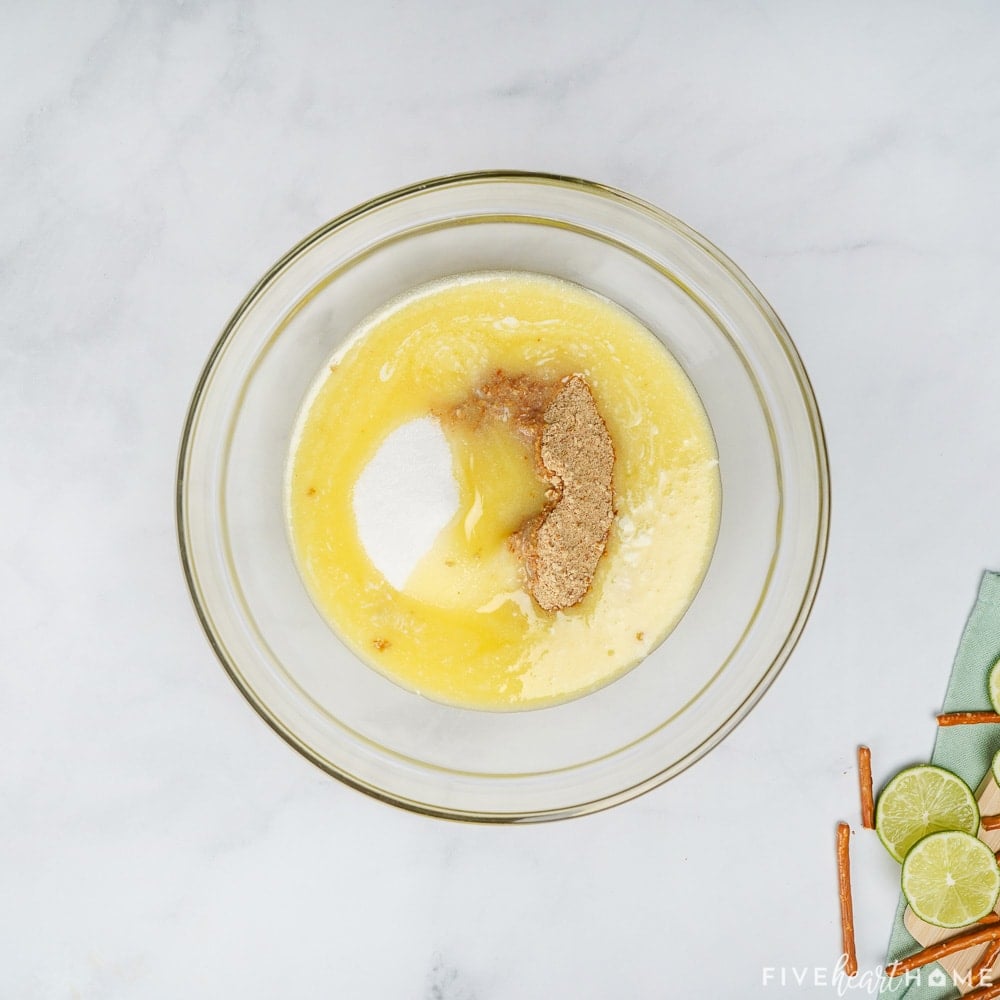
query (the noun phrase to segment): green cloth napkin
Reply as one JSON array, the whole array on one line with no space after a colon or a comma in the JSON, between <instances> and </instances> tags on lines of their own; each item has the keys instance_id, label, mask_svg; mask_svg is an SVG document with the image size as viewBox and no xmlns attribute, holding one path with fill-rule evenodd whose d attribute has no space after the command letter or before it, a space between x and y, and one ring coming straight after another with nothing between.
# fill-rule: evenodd
<instances>
[{"instance_id":1,"label":"green cloth napkin","mask_svg":"<svg viewBox=\"0 0 1000 1000\"><path fill-rule=\"evenodd\" d=\"M987 680L990 669L1000 655L1000 573L988 572L983 575L977 600L969 618L956 655L943 706L945 712L991 709L987 688ZM982 724L938 728L930 761L957 774L975 790L990 766L994 755L1000 747L1000 725ZM936 963L924 968L919 980L905 981L904 977L883 982L880 996L910 1000L945 1000L959 995L944 970ZM919 950L920 946L905 929L902 920L906 901L900 898L888 948L886 964Z\"/></svg>"}]
</instances>

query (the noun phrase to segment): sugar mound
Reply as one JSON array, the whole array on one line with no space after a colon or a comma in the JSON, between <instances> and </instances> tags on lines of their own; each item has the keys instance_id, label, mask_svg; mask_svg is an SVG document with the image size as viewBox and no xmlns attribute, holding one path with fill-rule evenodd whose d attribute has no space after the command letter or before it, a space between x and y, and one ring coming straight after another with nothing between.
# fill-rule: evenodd
<instances>
[{"instance_id":1,"label":"sugar mound","mask_svg":"<svg viewBox=\"0 0 1000 1000\"><path fill-rule=\"evenodd\" d=\"M357 480L352 499L360 539L374 565L396 589L402 589L419 561L454 515L458 505L458 489L452 473L451 452L444 434L436 419L423 417L404 424L389 435Z\"/></svg>"}]
</instances>

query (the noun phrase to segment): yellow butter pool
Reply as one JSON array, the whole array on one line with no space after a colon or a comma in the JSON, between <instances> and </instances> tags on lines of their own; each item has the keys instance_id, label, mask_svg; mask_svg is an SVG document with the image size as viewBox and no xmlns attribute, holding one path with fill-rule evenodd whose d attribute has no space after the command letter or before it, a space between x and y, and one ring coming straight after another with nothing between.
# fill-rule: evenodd
<instances>
[{"instance_id":1,"label":"yellow butter pool","mask_svg":"<svg viewBox=\"0 0 1000 1000\"><path fill-rule=\"evenodd\" d=\"M302 409L290 454L286 498L290 538L300 572L316 606L343 640L368 664L405 687L437 700L468 707L503 710L539 707L581 695L618 677L645 657L675 626L700 586L714 547L721 503L718 464L709 422L690 380L657 339L626 311L578 286L544 276L518 273L471 274L416 290L366 321L325 369ZM411 420L448 412L497 371L549 381L580 373L586 380L614 443L616 515L590 591L579 605L557 612L542 611L525 590L522 567L508 546L508 538L545 500L527 447L499 426L475 430L444 420L458 492L458 509L399 590L378 571L359 539L353 487L388 435ZM406 517L406 497L399 497L400 516Z\"/></svg>"}]
</instances>

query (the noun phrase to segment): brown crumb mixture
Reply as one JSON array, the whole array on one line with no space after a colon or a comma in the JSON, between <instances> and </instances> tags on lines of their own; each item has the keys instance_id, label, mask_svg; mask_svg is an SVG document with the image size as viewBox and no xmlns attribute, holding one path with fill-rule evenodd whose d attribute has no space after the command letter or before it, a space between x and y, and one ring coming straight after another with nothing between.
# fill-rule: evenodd
<instances>
[{"instance_id":1,"label":"brown crumb mixture","mask_svg":"<svg viewBox=\"0 0 1000 1000\"><path fill-rule=\"evenodd\" d=\"M544 508L510 537L509 544L525 570L527 590L540 607L551 612L577 605L588 594L598 562L604 552L615 511L612 475L615 456L613 444L584 376L577 373L552 383L525 376L508 376L500 370L451 413L452 417L477 427L485 418L507 425L533 449L538 476L549 485Z\"/></svg>"}]
</instances>

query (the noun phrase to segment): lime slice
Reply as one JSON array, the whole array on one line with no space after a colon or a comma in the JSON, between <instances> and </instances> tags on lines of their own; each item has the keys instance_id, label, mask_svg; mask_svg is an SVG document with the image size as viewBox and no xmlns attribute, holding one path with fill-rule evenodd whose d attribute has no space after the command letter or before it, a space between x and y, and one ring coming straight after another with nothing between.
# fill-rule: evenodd
<instances>
[{"instance_id":1,"label":"lime slice","mask_svg":"<svg viewBox=\"0 0 1000 1000\"><path fill-rule=\"evenodd\" d=\"M919 841L907 854L902 869L902 891L910 907L918 917L936 926L950 928L962 927L978 920L993 910L1000 895L1000 870L992 850L975 836L957 831L946 831L932 834Z\"/></svg>"},{"instance_id":2,"label":"lime slice","mask_svg":"<svg viewBox=\"0 0 1000 1000\"><path fill-rule=\"evenodd\" d=\"M875 816L876 832L891 855L900 863L915 843L931 833L950 830L973 834L977 832L979 824L979 812L973 793L962 780L950 772L932 765L920 765L902 771L891 780L879 796Z\"/></svg>"},{"instance_id":3,"label":"lime slice","mask_svg":"<svg viewBox=\"0 0 1000 1000\"><path fill-rule=\"evenodd\" d=\"M992 704L994 711L1000 713L1000 657L991 668L988 684L990 700Z\"/></svg>"},{"instance_id":4,"label":"lime slice","mask_svg":"<svg viewBox=\"0 0 1000 1000\"><path fill-rule=\"evenodd\" d=\"M992 772L994 779L999 786L1000 784L1000 751L998 751L993 758L992 767Z\"/></svg>"}]
</instances>

